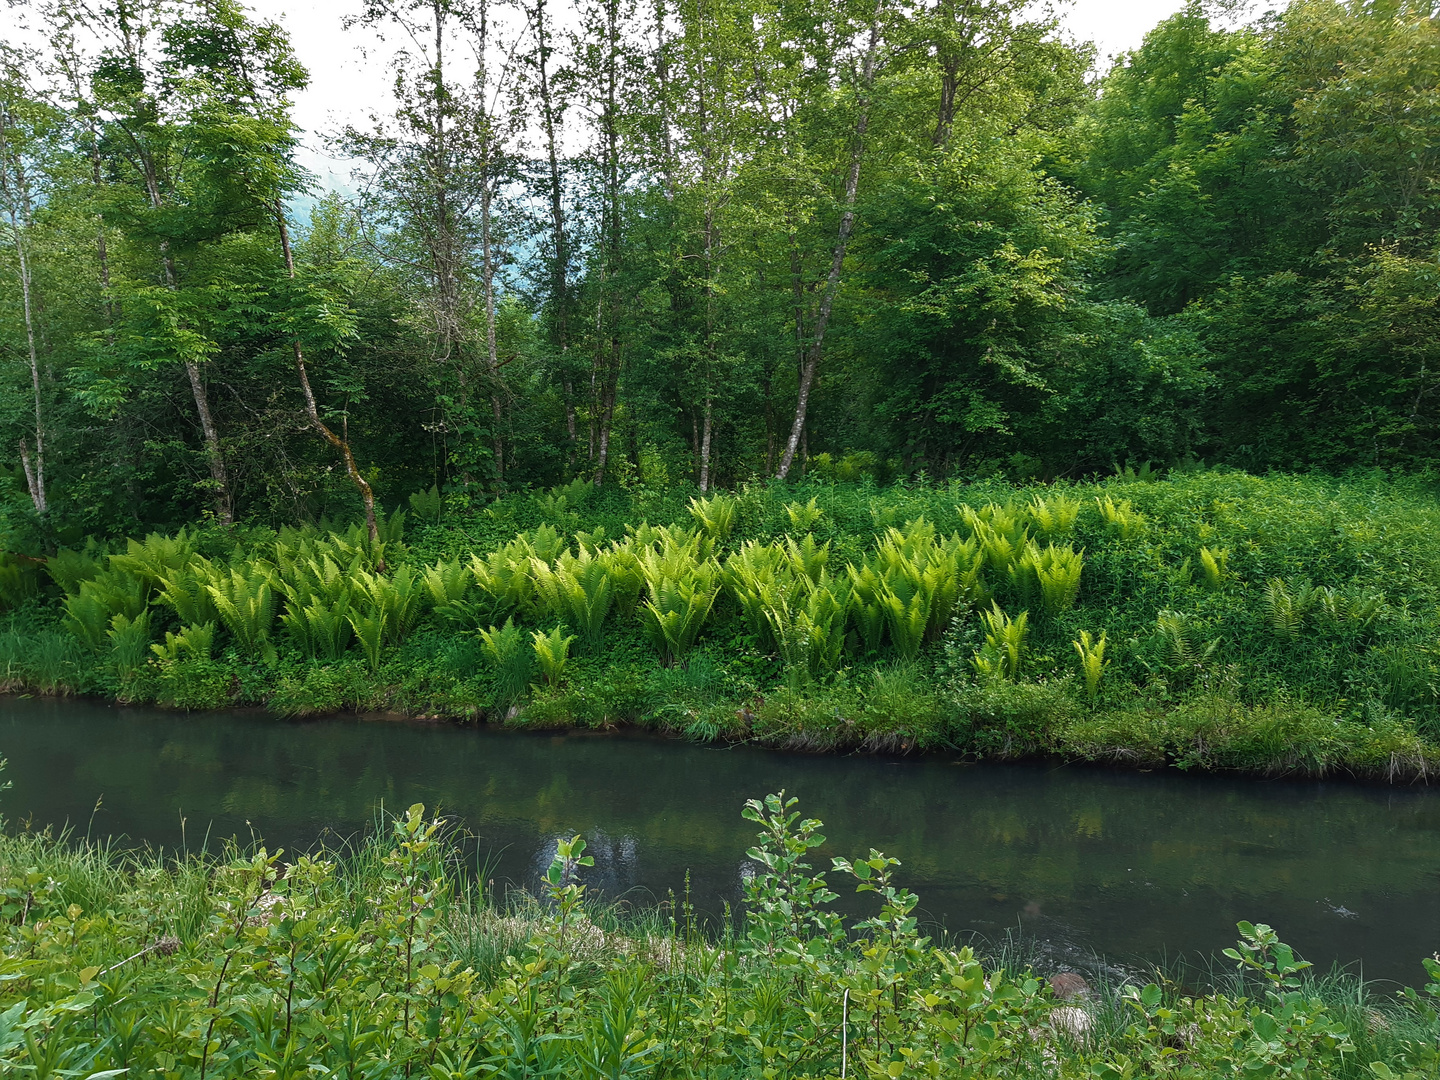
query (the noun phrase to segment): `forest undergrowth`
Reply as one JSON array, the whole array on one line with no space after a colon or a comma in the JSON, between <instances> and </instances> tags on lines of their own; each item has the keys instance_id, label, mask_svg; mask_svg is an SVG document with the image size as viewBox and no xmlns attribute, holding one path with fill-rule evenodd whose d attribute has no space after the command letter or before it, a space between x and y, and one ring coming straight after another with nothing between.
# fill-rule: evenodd
<instances>
[{"instance_id":1,"label":"forest undergrowth","mask_svg":"<svg viewBox=\"0 0 1440 1080\"><path fill-rule=\"evenodd\" d=\"M294 855L253 845L216 856L127 853L88 840L7 830L0 836L0 1069L8 1075L102 1080L127 1074L190 1078L326 1076L452 1080L474 1077L1088 1077L1217 1076L1419 1078L1440 1069L1440 960L1423 960L1424 988L1386 992L1342 971L1319 977L1267 925L1242 923L1217 984L1193 989L1157 970L1118 983L1090 982L1073 971L1038 971L926 936L914 917L918 898L899 883L899 863L877 851L817 871L812 861L826 838L782 793L746 803L743 815L759 828L741 914L721 926L700 926L686 898L637 913L586 895L584 839L560 838L537 891L497 899L466 864L458 833L417 804L350 849ZM872 894L876 914L848 925L831 908L839 888Z\"/></svg>"},{"instance_id":2,"label":"forest undergrowth","mask_svg":"<svg viewBox=\"0 0 1440 1080\"><path fill-rule=\"evenodd\" d=\"M571 486L507 496L481 509L459 509L432 490L385 518L373 541L363 526L200 528L4 561L0 590L8 610L0 637L0 674L13 692L91 694L191 711L252 704L297 717L355 709L543 728L637 726L702 740L741 740L814 751L955 752L979 758L1058 757L1126 765L1425 780L1440 760L1440 510L1429 478L1270 476L1204 470L1161 477L1131 470L1103 482L1022 487L1005 483L761 485L700 497L691 490Z\"/></svg>"}]
</instances>

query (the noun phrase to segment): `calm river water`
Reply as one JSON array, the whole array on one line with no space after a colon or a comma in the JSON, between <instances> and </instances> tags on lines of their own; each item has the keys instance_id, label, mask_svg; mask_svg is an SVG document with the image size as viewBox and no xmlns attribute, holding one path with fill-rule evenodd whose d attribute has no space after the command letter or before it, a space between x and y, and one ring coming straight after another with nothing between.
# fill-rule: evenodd
<instances>
[{"instance_id":1,"label":"calm river water","mask_svg":"<svg viewBox=\"0 0 1440 1080\"><path fill-rule=\"evenodd\" d=\"M1214 955L1233 941L1236 920L1267 921L1313 962L1361 962L1366 977L1417 982L1420 956L1440 950L1440 792L1331 782L1264 781L1067 768L785 754L748 748L714 748L638 736L525 734L464 727L345 718L300 723L244 713L185 715L80 702L0 698L0 756L8 757L12 790L0 796L0 809L12 823L52 824L167 847L252 834L292 850L367 829L378 806L401 808L418 801L463 819L497 880L532 885L561 834L584 833L597 862L587 879L610 897L659 898L689 882L696 908L713 913L736 901L754 827L739 818L742 800L784 788L827 825L824 854L864 854L872 845L902 860L904 882L920 894L925 916L952 929L999 937L1016 927L1071 963L1095 952L1117 961Z\"/></svg>"}]
</instances>

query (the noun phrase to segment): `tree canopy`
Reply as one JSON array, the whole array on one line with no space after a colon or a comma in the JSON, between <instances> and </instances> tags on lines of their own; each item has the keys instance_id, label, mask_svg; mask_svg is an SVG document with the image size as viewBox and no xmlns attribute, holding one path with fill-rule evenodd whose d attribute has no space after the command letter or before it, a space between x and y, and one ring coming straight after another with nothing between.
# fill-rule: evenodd
<instances>
[{"instance_id":1,"label":"tree canopy","mask_svg":"<svg viewBox=\"0 0 1440 1080\"><path fill-rule=\"evenodd\" d=\"M1100 76L1092 48L1020 0L578 0L565 11L539 0L357 0L347 25L375 29L396 44L390 113L332 138L356 164L355 196L320 190L297 164L292 98L309 81L283 30L231 0L136 0L106 5L36 0L15 9L44 45L0 53L0 468L0 503L12 548L190 521L350 516L436 486L460 501L581 478L600 484L713 487L816 472L838 480L916 476L1075 477L1143 461L1286 469L1419 468L1433 461L1437 435L1440 20L1422 0L1302 0L1238 27L1193 1Z\"/></svg>"}]
</instances>

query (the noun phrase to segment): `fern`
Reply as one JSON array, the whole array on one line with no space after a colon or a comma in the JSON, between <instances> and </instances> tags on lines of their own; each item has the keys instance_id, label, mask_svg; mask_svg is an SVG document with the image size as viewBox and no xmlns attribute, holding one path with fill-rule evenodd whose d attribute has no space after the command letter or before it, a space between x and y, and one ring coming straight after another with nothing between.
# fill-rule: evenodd
<instances>
[{"instance_id":1,"label":"fern","mask_svg":"<svg viewBox=\"0 0 1440 1080\"><path fill-rule=\"evenodd\" d=\"M762 609L792 686L797 688L837 671L844 644L850 591L842 584L822 575L821 580L801 587L802 596L789 596L777 592L767 597Z\"/></svg>"},{"instance_id":2,"label":"fern","mask_svg":"<svg viewBox=\"0 0 1440 1080\"><path fill-rule=\"evenodd\" d=\"M1267 622L1276 633L1288 640L1296 641L1303 626L1304 618L1317 601L1317 593L1308 582L1300 582L1294 587L1280 578L1273 578L1268 581L1262 594L1262 601Z\"/></svg>"},{"instance_id":3,"label":"fern","mask_svg":"<svg viewBox=\"0 0 1440 1080\"><path fill-rule=\"evenodd\" d=\"M78 594L82 582L94 579L103 569L102 557L96 541L87 538L85 547L79 551L62 547L45 560L44 569L51 579L65 594Z\"/></svg>"},{"instance_id":4,"label":"fern","mask_svg":"<svg viewBox=\"0 0 1440 1080\"><path fill-rule=\"evenodd\" d=\"M812 497L807 503L802 505L798 501L787 503L784 508L792 529L798 532L811 532L824 516L824 510L818 506L817 497Z\"/></svg>"},{"instance_id":5,"label":"fern","mask_svg":"<svg viewBox=\"0 0 1440 1080\"><path fill-rule=\"evenodd\" d=\"M201 556L195 554L182 566L167 571L158 580L157 602L173 610L182 625L219 624L218 610L207 588L217 572L210 562Z\"/></svg>"},{"instance_id":6,"label":"fern","mask_svg":"<svg viewBox=\"0 0 1440 1080\"><path fill-rule=\"evenodd\" d=\"M373 672L379 672L386 635L386 619L383 611L372 608L366 611L348 610L345 615L346 622L351 628Z\"/></svg>"},{"instance_id":7,"label":"fern","mask_svg":"<svg viewBox=\"0 0 1440 1080\"><path fill-rule=\"evenodd\" d=\"M732 497L718 492L707 499L693 498L689 501L688 510L697 525L714 544L720 545L726 542L733 531L738 518L738 501Z\"/></svg>"},{"instance_id":8,"label":"fern","mask_svg":"<svg viewBox=\"0 0 1440 1080\"><path fill-rule=\"evenodd\" d=\"M812 584L818 584L825 573L829 558L830 550L829 542L817 545L812 534L807 534L798 544L792 537L786 536L782 551L792 573L798 578L804 578Z\"/></svg>"},{"instance_id":9,"label":"fern","mask_svg":"<svg viewBox=\"0 0 1440 1080\"><path fill-rule=\"evenodd\" d=\"M384 642L396 647L411 633L423 614L427 591L411 566L401 565L389 577L360 570L354 575L355 603L359 605L368 617L378 618Z\"/></svg>"},{"instance_id":10,"label":"fern","mask_svg":"<svg viewBox=\"0 0 1440 1080\"><path fill-rule=\"evenodd\" d=\"M113 615L107 635L111 646L110 660L121 679L126 680L135 674L145 663L151 641L149 610L144 610L132 618L123 614Z\"/></svg>"},{"instance_id":11,"label":"fern","mask_svg":"<svg viewBox=\"0 0 1440 1080\"><path fill-rule=\"evenodd\" d=\"M1078 596L1083 566L1083 554L1066 545L1062 547L1050 544L1043 550L1030 541L1007 571L1025 603L1041 606L1047 615L1053 617L1072 608Z\"/></svg>"},{"instance_id":12,"label":"fern","mask_svg":"<svg viewBox=\"0 0 1440 1080\"><path fill-rule=\"evenodd\" d=\"M767 597L777 590L790 591L796 587L794 568L780 547L748 541L726 559L722 576L723 582L739 604L743 616L757 636L762 649L772 649L776 644L764 611Z\"/></svg>"},{"instance_id":13,"label":"fern","mask_svg":"<svg viewBox=\"0 0 1440 1080\"><path fill-rule=\"evenodd\" d=\"M210 578L205 587L219 617L242 654L270 662L276 657L269 640L269 633L275 617L274 574L269 565L260 560L220 570L211 568Z\"/></svg>"},{"instance_id":14,"label":"fern","mask_svg":"<svg viewBox=\"0 0 1440 1080\"><path fill-rule=\"evenodd\" d=\"M298 648L309 658L331 661L338 660L348 647L353 627L350 618L350 595L348 591L332 600L319 596L312 596L306 601L290 601L280 619ZM378 654L372 663L378 664Z\"/></svg>"},{"instance_id":15,"label":"fern","mask_svg":"<svg viewBox=\"0 0 1440 1080\"><path fill-rule=\"evenodd\" d=\"M185 625L178 633L166 631L164 644L150 644L150 650L161 660L209 660L213 652L215 624Z\"/></svg>"},{"instance_id":16,"label":"fern","mask_svg":"<svg viewBox=\"0 0 1440 1080\"><path fill-rule=\"evenodd\" d=\"M1190 675L1202 669L1212 658L1220 643L1218 638L1202 644L1195 641L1193 636L1194 624L1190 616L1180 612L1166 609L1157 613L1157 630L1164 643L1172 673Z\"/></svg>"},{"instance_id":17,"label":"fern","mask_svg":"<svg viewBox=\"0 0 1440 1080\"><path fill-rule=\"evenodd\" d=\"M883 647L886 627L886 609L880 598L884 588L884 582L873 566L868 565L858 568L852 565L847 568L851 589L851 609L854 625L867 654L878 654Z\"/></svg>"},{"instance_id":18,"label":"fern","mask_svg":"<svg viewBox=\"0 0 1440 1080\"><path fill-rule=\"evenodd\" d=\"M421 519L433 523L439 521L443 506L443 500L437 485L433 485L427 490L411 493L408 498L412 511Z\"/></svg>"},{"instance_id":19,"label":"fern","mask_svg":"<svg viewBox=\"0 0 1440 1080\"><path fill-rule=\"evenodd\" d=\"M901 658L908 661L918 657L931 617L930 596L919 582L903 576L897 576L886 582L880 594L880 605L892 643Z\"/></svg>"},{"instance_id":20,"label":"fern","mask_svg":"<svg viewBox=\"0 0 1440 1080\"><path fill-rule=\"evenodd\" d=\"M1073 532L1080 507L1080 500L1057 494L1047 498L1035 497L1027 508L1030 519L1040 533L1051 541L1068 538Z\"/></svg>"},{"instance_id":21,"label":"fern","mask_svg":"<svg viewBox=\"0 0 1440 1080\"><path fill-rule=\"evenodd\" d=\"M551 614L568 621L584 638L587 648L594 650L600 647L605 621L613 606L616 596L615 578L625 575L624 567L616 567L612 560L592 553L589 548L582 547L578 555L565 552L553 567L533 558L531 571L538 597Z\"/></svg>"},{"instance_id":22,"label":"fern","mask_svg":"<svg viewBox=\"0 0 1440 1080\"><path fill-rule=\"evenodd\" d=\"M1105 657L1108 636L1102 631L1098 639L1094 639L1089 631L1081 630L1077 639L1071 642L1079 657L1081 673L1085 683L1088 695L1092 704L1098 699L1099 688L1105 670L1110 662Z\"/></svg>"},{"instance_id":23,"label":"fern","mask_svg":"<svg viewBox=\"0 0 1440 1080\"><path fill-rule=\"evenodd\" d=\"M1145 532L1146 520L1140 512L1133 509L1129 500L1124 500L1118 504L1108 495L1102 499L1097 497L1095 501L1109 533L1114 537L1126 541L1137 539Z\"/></svg>"},{"instance_id":24,"label":"fern","mask_svg":"<svg viewBox=\"0 0 1440 1080\"><path fill-rule=\"evenodd\" d=\"M470 612L466 600L474 580L474 574L471 568L458 559L438 561L434 566L426 569L423 574L423 581L434 609L442 618L454 623L463 622Z\"/></svg>"},{"instance_id":25,"label":"fern","mask_svg":"<svg viewBox=\"0 0 1440 1080\"><path fill-rule=\"evenodd\" d=\"M1229 553L1228 549L1211 549L1202 545L1199 552L1199 556L1202 572L1202 585L1212 591L1219 591L1229 577L1228 561Z\"/></svg>"},{"instance_id":26,"label":"fern","mask_svg":"<svg viewBox=\"0 0 1440 1080\"><path fill-rule=\"evenodd\" d=\"M78 594L67 596L63 603L65 614L63 624L77 640L97 653L103 653L110 648L111 617L122 615L128 620L133 620L146 610L147 585L142 578L118 570L107 570L97 574L93 579L80 581Z\"/></svg>"},{"instance_id":27,"label":"fern","mask_svg":"<svg viewBox=\"0 0 1440 1080\"><path fill-rule=\"evenodd\" d=\"M556 627L548 634L537 631L532 632L532 644L535 655L547 684L553 687L560 683L568 662L570 645L577 639L573 636L564 636L561 627Z\"/></svg>"},{"instance_id":28,"label":"fern","mask_svg":"<svg viewBox=\"0 0 1440 1080\"><path fill-rule=\"evenodd\" d=\"M477 596L474 602L463 600L452 603L445 612L452 621L480 625L491 623L528 611L535 595L530 561L536 557L528 543L513 541L483 558L472 556L469 565Z\"/></svg>"},{"instance_id":29,"label":"fern","mask_svg":"<svg viewBox=\"0 0 1440 1080\"><path fill-rule=\"evenodd\" d=\"M125 553L111 556L109 562L110 568L131 574L142 579L152 588L158 587L162 581L188 565L195 553L197 537L187 529L181 529L173 538L152 532L142 541L128 539Z\"/></svg>"},{"instance_id":30,"label":"fern","mask_svg":"<svg viewBox=\"0 0 1440 1080\"><path fill-rule=\"evenodd\" d=\"M985 630L985 643L972 660L972 664L980 674L1008 679L1014 681L1020 678L1026 656L1028 641L1028 611L1023 611L1012 619L996 603L989 610L980 612Z\"/></svg>"},{"instance_id":31,"label":"fern","mask_svg":"<svg viewBox=\"0 0 1440 1080\"><path fill-rule=\"evenodd\" d=\"M536 654L532 643L528 648L523 632L508 618L502 627L492 627L478 631L483 650L490 661L493 672L493 697L498 708L507 709L514 705L528 688Z\"/></svg>"},{"instance_id":32,"label":"fern","mask_svg":"<svg viewBox=\"0 0 1440 1080\"><path fill-rule=\"evenodd\" d=\"M720 570L712 560L695 561L688 552L678 549L665 553L652 549L639 561L646 586L646 597L639 611L644 631L667 664L682 660L693 646L712 609L720 587Z\"/></svg>"}]
</instances>

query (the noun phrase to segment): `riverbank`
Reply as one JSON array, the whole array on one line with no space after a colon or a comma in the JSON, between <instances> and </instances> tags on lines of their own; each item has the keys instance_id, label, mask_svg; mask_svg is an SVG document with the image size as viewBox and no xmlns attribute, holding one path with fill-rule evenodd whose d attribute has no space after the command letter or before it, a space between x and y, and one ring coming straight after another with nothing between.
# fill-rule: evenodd
<instances>
[{"instance_id":1,"label":"riverbank","mask_svg":"<svg viewBox=\"0 0 1440 1080\"><path fill-rule=\"evenodd\" d=\"M1440 964L1416 965L1420 991L1380 995L1351 975L1318 977L1265 927L1246 925L1216 989L1192 990L1161 975L1115 984L1067 970L1036 971L925 938L913 920L918 898L903 888L904 870L878 853L819 872L820 824L769 798L745 811L758 836L742 925L717 937L696 923L685 902L637 912L595 905L584 894L589 861L579 838L558 843L539 899L473 888L454 835L416 807L349 851L284 855L257 847L215 858L125 855L99 844L10 831L0 835L4 982L0 984L0 1062L23 1071L62 1067L87 1076L114 1069L190 1078L339 1072L348 1075L716 1075L861 1076L946 1075L1102 1077L1250 1073L1337 1077L1430 1075L1438 1064ZM847 926L831 909L832 890L857 890L873 899L874 913Z\"/></svg>"},{"instance_id":2,"label":"riverbank","mask_svg":"<svg viewBox=\"0 0 1440 1080\"><path fill-rule=\"evenodd\" d=\"M1424 782L1440 765L1440 513L1429 481L1195 473L1062 486L762 487L700 499L688 491L596 490L585 483L472 508L430 493L388 519L374 541L358 528L196 530L59 552L42 562L11 558L0 572L10 621L0 638L0 669L10 690L86 693L186 710L257 704L289 716L380 710L536 728L635 726L695 738L820 751L950 751L976 758L1054 757L1125 765Z\"/></svg>"}]
</instances>

